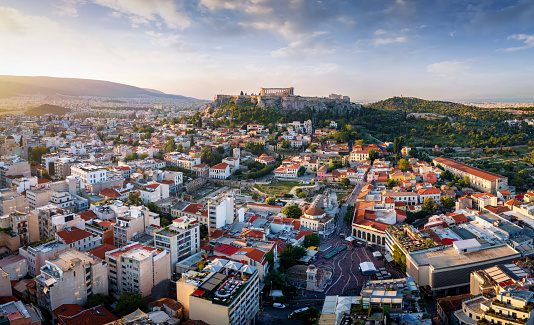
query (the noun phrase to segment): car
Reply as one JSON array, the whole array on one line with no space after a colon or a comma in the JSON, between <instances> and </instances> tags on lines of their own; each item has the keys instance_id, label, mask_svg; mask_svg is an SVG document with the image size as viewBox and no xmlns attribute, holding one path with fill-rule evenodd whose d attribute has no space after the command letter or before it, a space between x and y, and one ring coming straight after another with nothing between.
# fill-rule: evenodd
<instances>
[{"instance_id":1,"label":"car","mask_svg":"<svg viewBox=\"0 0 534 325\"><path fill-rule=\"evenodd\" d=\"M285 305L281 303L273 303L273 307L276 308L282 309L286 308L286 305Z\"/></svg>"}]
</instances>

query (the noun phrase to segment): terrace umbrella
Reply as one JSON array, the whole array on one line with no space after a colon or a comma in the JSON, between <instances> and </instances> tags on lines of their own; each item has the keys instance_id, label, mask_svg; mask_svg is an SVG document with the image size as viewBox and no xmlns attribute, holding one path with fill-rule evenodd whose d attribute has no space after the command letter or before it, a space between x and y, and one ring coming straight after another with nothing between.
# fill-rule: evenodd
<instances>
[{"instance_id":1,"label":"terrace umbrella","mask_svg":"<svg viewBox=\"0 0 534 325\"><path fill-rule=\"evenodd\" d=\"M249 274L253 274L255 270L253 269L255 268L249 265L243 265L240 270L243 274L243 272Z\"/></svg>"},{"instance_id":2,"label":"terrace umbrella","mask_svg":"<svg viewBox=\"0 0 534 325\"><path fill-rule=\"evenodd\" d=\"M229 261L225 259L217 259L213 261L210 265L211 266L224 267Z\"/></svg>"},{"instance_id":3,"label":"terrace umbrella","mask_svg":"<svg viewBox=\"0 0 534 325\"><path fill-rule=\"evenodd\" d=\"M225 266L225 268L232 270L236 270L237 271L241 268L243 264L238 262L233 261L229 261Z\"/></svg>"},{"instance_id":4,"label":"terrace umbrella","mask_svg":"<svg viewBox=\"0 0 534 325\"><path fill-rule=\"evenodd\" d=\"M219 272L222 268L223 267L210 265L208 268L208 270L215 273Z\"/></svg>"}]
</instances>

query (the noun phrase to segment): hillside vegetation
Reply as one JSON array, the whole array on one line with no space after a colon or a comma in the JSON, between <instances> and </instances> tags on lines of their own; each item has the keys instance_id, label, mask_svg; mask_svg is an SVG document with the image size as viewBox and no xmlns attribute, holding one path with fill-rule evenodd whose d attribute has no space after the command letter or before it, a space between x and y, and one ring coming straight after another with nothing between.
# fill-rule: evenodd
<instances>
[{"instance_id":1,"label":"hillside vegetation","mask_svg":"<svg viewBox=\"0 0 534 325\"><path fill-rule=\"evenodd\" d=\"M32 108L28 109L25 113L25 115L30 116L40 116L48 114L59 115L63 115L68 113L71 112L71 109L59 106L47 104L44 104L37 107Z\"/></svg>"},{"instance_id":2,"label":"hillside vegetation","mask_svg":"<svg viewBox=\"0 0 534 325\"><path fill-rule=\"evenodd\" d=\"M68 96L87 96L117 98L132 98L144 96L172 98L173 99L195 100L193 98L177 95L172 95L166 94L153 90L146 90L138 87L106 81L85 79L71 78L38 77L16 76L8 76L4 75L0 77L0 98L10 97L25 94L65 95Z\"/></svg>"}]
</instances>

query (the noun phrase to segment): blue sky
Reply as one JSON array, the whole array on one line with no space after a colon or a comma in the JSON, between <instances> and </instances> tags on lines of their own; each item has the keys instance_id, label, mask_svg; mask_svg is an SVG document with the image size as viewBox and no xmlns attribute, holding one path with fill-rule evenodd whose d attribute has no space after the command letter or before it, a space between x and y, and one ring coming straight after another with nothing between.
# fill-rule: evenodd
<instances>
[{"instance_id":1,"label":"blue sky","mask_svg":"<svg viewBox=\"0 0 534 325\"><path fill-rule=\"evenodd\" d=\"M165 92L208 99L219 93L234 94L240 92L257 93L260 87L295 87L295 94L323 96L333 93L348 95L355 101L383 99L398 95L447 100L495 100L514 101L534 98L534 0L486 0L475 1L451 0L221 0L0 0L0 50L1 74L22 75L41 75L100 79L157 89Z\"/></svg>"}]
</instances>

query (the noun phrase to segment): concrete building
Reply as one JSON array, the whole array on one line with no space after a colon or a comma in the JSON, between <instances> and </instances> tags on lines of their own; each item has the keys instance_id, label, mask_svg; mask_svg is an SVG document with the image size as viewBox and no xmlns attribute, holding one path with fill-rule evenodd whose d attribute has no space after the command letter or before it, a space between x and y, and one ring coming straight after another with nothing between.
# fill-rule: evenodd
<instances>
[{"instance_id":1,"label":"concrete building","mask_svg":"<svg viewBox=\"0 0 534 325\"><path fill-rule=\"evenodd\" d=\"M208 220L209 218L208 227L210 233L214 230L218 229L228 224L232 224L236 219L241 222L244 220L244 210L240 209L238 210L236 206L235 199L235 194L231 192L223 193L216 197L209 200L208 203Z\"/></svg>"},{"instance_id":2,"label":"concrete building","mask_svg":"<svg viewBox=\"0 0 534 325\"><path fill-rule=\"evenodd\" d=\"M10 280L19 280L27 275L28 271L28 264L27 259L20 255L11 255L0 259L0 268L4 270L4 272L8 273L10 277Z\"/></svg>"},{"instance_id":3,"label":"concrete building","mask_svg":"<svg viewBox=\"0 0 534 325\"><path fill-rule=\"evenodd\" d=\"M433 161L436 166L441 165L444 170L449 171L454 175L462 179L468 177L471 186L483 192L487 192L495 194L499 191L504 191L509 190L508 183L508 178L497 174L492 173L473 167L463 164L451 159L445 158L435 158Z\"/></svg>"},{"instance_id":4,"label":"concrete building","mask_svg":"<svg viewBox=\"0 0 534 325\"><path fill-rule=\"evenodd\" d=\"M45 265L45 262L50 259L56 254L69 248L68 246L63 244L56 241L51 241L34 247L30 246L19 249L19 254L25 258L26 258L28 266L28 273L31 277L35 277L39 274L41 266Z\"/></svg>"},{"instance_id":5,"label":"concrete building","mask_svg":"<svg viewBox=\"0 0 534 325\"><path fill-rule=\"evenodd\" d=\"M29 212L29 206L28 199L22 195L16 192L9 189L0 189L0 215L4 215L12 213L12 212L27 213Z\"/></svg>"},{"instance_id":6,"label":"concrete building","mask_svg":"<svg viewBox=\"0 0 534 325\"><path fill-rule=\"evenodd\" d=\"M411 226L391 226L386 229L386 249L392 256L395 252L406 255L406 275L413 277L420 287L429 287L434 294L443 294L448 295L455 292L457 294L468 289L470 282L470 273L476 270L490 267L502 263L508 263L521 257L520 252L496 239L489 241L483 237L478 238L465 227L448 228L443 231L442 238L449 238L453 236L452 245L447 244L448 240L444 240L436 233L439 229L419 231Z\"/></svg>"},{"instance_id":7,"label":"concrete building","mask_svg":"<svg viewBox=\"0 0 534 325\"><path fill-rule=\"evenodd\" d=\"M12 289L11 284L10 275L1 268L0 269L0 297L11 297L12 295Z\"/></svg>"},{"instance_id":8,"label":"concrete building","mask_svg":"<svg viewBox=\"0 0 534 325\"><path fill-rule=\"evenodd\" d=\"M34 242L47 239L54 238L56 232L68 227L76 227L81 229L85 228L83 219L78 214L70 213L59 208L55 205L49 204L37 208L28 214L28 226L30 242Z\"/></svg>"},{"instance_id":9,"label":"concrete building","mask_svg":"<svg viewBox=\"0 0 534 325\"><path fill-rule=\"evenodd\" d=\"M171 272L174 272L176 263L198 252L200 248L200 222L193 218L181 217L173 220L173 224L168 227L160 229L154 235L154 246L159 249L168 251L170 254L170 264Z\"/></svg>"},{"instance_id":10,"label":"concrete building","mask_svg":"<svg viewBox=\"0 0 534 325\"><path fill-rule=\"evenodd\" d=\"M54 238L59 242L64 244L71 248L81 251L88 251L101 245L102 245L103 241L102 237L96 236L91 233L84 230L73 227L69 227L56 233Z\"/></svg>"},{"instance_id":11,"label":"concrete building","mask_svg":"<svg viewBox=\"0 0 534 325\"><path fill-rule=\"evenodd\" d=\"M87 183L91 185L106 182L108 179L108 172L105 167L86 163L81 163L83 164L79 164L71 166L71 175L80 177L81 182L81 186L83 189Z\"/></svg>"},{"instance_id":12,"label":"concrete building","mask_svg":"<svg viewBox=\"0 0 534 325\"><path fill-rule=\"evenodd\" d=\"M145 297L152 295L154 297L159 295L159 291L166 293L171 276L170 267L170 256L169 252L160 250L137 243L131 244L105 253L109 276L109 292L116 298L125 292L131 292L138 293Z\"/></svg>"},{"instance_id":13,"label":"concrete building","mask_svg":"<svg viewBox=\"0 0 534 325\"><path fill-rule=\"evenodd\" d=\"M160 222L158 214L150 212L145 206L129 206L131 207L122 206L121 208L116 210L116 220L113 227L114 246L121 247L128 244L139 236L145 233L145 228L151 225L159 226Z\"/></svg>"},{"instance_id":14,"label":"concrete building","mask_svg":"<svg viewBox=\"0 0 534 325\"><path fill-rule=\"evenodd\" d=\"M29 211L33 211L37 208L45 205L48 204L51 199L52 195L54 191L47 189L37 188L35 189L31 189L26 192L26 196L28 200L29 207Z\"/></svg>"},{"instance_id":15,"label":"concrete building","mask_svg":"<svg viewBox=\"0 0 534 325\"><path fill-rule=\"evenodd\" d=\"M11 186L11 179L15 178L24 177L31 177L31 171L30 166L28 162L18 157L15 157L10 159L5 159L0 162L0 188L5 188Z\"/></svg>"},{"instance_id":16,"label":"concrete building","mask_svg":"<svg viewBox=\"0 0 534 325\"><path fill-rule=\"evenodd\" d=\"M259 281L256 267L222 259L215 259L204 270L197 272L190 271L183 274L182 278L177 282L177 299L184 307L186 318L200 320L212 325L241 325L250 324L259 310Z\"/></svg>"},{"instance_id":17,"label":"concrete building","mask_svg":"<svg viewBox=\"0 0 534 325\"><path fill-rule=\"evenodd\" d=\"M53 310L64 304L74 304L83 305L87 302L87 297L93 294L102 294L107 295L108 289L108 274L105 262L87 253L81 252L74 249L69 249L58 254L53 258L47 260L45 265L40 268L40 274L36 279L36 285L38 302L41 307L49 311Z\"/></svg>"},{"instance_id":18,"label":"concrete building","mask_svg":"<svg viewBox=\"0 0 534 325\"><path fill-rule=\"evenodd\" d=\"M144 186L143 188L139 190L141 199L145 204L151 202L155 202L169 197L169 184L165 183L154 182Z\"/></svg>"}]
</instances>

